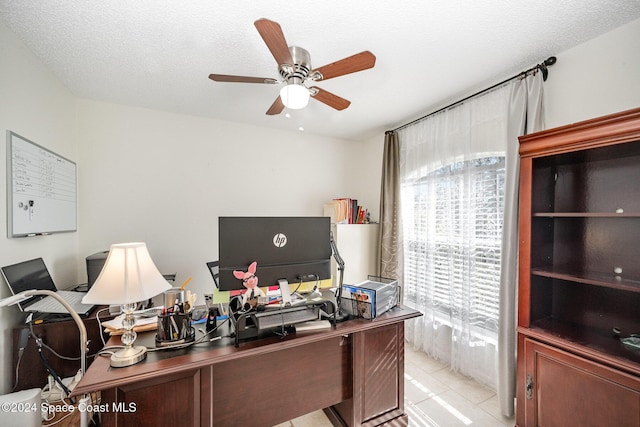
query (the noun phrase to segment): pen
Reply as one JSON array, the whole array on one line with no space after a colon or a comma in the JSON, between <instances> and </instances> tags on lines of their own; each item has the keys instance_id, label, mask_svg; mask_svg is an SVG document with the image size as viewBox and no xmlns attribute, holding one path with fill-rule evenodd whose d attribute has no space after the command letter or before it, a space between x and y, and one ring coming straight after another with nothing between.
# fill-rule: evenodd
<instances>
[{"instance_id":1,"label":"pen","mask_svg":"<svg viewBox=\"0 0 640 427\"><path fill-rule=\"evenodd\" d=\"M181 290L184 290L185 286L192 280L192 277L190 277L184 281L181 286Z\"/></svg>"},{"instance_id":2,"label":"pen","mask_svg":"<svg viewBox=\"0 0 640 427\"><path fill-rule=\"evenodd\" d=\"M171 316L170 319L172 327L174 328L172 333L171 333L174 340L179 338L179 329L174 319L174 316Z\"/></svg>"}]
</instances>

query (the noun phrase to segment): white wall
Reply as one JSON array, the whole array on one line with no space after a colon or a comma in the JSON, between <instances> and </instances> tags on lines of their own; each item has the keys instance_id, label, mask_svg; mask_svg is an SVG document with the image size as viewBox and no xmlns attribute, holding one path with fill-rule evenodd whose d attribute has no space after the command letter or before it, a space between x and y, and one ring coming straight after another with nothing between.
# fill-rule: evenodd
<instances>
[{"instance_id":1,"label":"white wall","mask_svg":"<svg viewBox=\"0 0 640 427\"><path fill-rule=\"evenodd\" d=\"M379 221L379 208L381 177L381 172L384 141L384 135L382 134L366 141L352 142L349 147L350 151L351 166L347 169L348 176L347 181L348 189L347 193L358 199L359 204L368 209L371 214L371 219L374 223Z\"/></svg>"},{"instance_id":2,"label":"white wall","mask_svg":"<svg viewBox=\"0 0 640 427\"><path fill-rule=\"evenodd\" d=\"M632 22L566 51L557 54L558 62L549 71L549 77L545 85L545 93L546 123L548 128L564 125L640 106L640 19Z\"/></svg>"},{"instance_id":3,"label":"white wall","mask_svg":"<svg viewBox=\"0 0 640 427\"><path fill-rule=\"evenodd\" d=\"M307 135L246 126L214 120L84 100L79 100L78 107L79 192L82 196L79 206L80 230L80 254L84 256L100 250L107 250L112 242L145 241L159 270L164 273L177 273L177 284L192 276L189 288L198 294L200 302L204 302L202 295L213 290L213 282L205 263L218 258L218 217L231 215L264 216L322 215L324 202L347 193L347 173L351 165L351 142Z\"/></svg>"},{"instance_id":4,"label":"white wall","mask_svg":"<svg viewBox=\"0 0 640 427\"><path fill-rule=\"evenodd\" d=\"M78 239L76 233L66 233L34 238L12 239L7 238L6 177L6 131L11 130L73 161L77 161L75 138L75 99L57 79L35 59L25 47L14 38L13 34L0 25L0 56L3 60L3 65L0 69L0 86L2 95L0 105L0 126L2 146L0 153L0 202L0 223L2 227L0 234L1 261L4 265L31 257L41 256L45 258L52 274L61 285L69 286L75 284L75 273L69 272L70 267L75 266L75 262ZM6 286L1 286L0 295L5 296L9 294Z\"/></svg>"},{"instance_id":5,"label":"white wall","mask_svg":"<svg viewBox=\"0 0 640 427\"><path fill-rule=\"evenodd\" d=\"M11 130L73 161L77 161L75 138L74 98L47 69L43 67L6 27L0 24L0 57L2 61L0 68L0 231L0 262L2 266L37 257L43 257L56 283L62 287L68 287L76 284L78 233L66 233L47 236L17 239L7 239L6 172L6 131ZM0 308L0 393L8 389L11 381L11 330L23 316L16 307ZM0 282L0 298L11 294L5 284Z\"/></svg>"}]
</instances>

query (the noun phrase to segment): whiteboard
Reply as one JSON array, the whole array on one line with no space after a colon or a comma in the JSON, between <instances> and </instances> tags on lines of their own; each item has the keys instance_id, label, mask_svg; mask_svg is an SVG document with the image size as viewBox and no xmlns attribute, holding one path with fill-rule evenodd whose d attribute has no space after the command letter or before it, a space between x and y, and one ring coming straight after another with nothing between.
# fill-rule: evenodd
<instances>
[{"instance_id":1,"label":"whiteboard","mask_svg":"<svg viewBox=\"0 0 640 427\"><path fill-rule=\"evenodd\" d=\"M7 135L7 228L9 237L23 237L73 231L77 231L77 172L75 163L8 130Z\"/></svg>"}]
</instances>

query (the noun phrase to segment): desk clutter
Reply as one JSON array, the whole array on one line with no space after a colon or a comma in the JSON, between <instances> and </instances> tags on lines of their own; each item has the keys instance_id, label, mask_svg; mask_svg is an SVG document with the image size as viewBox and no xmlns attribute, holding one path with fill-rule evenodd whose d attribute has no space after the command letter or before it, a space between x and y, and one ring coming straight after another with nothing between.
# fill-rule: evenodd
<instances>
[{"instance_id":1,"label":"desk clutter","mask_svg":"<svg viewBox=\"0 0 640 427\"><path fill-rule=\"evenodd\" d=\"M299 295L286 305L281 303L273 304L260 304L256 305L244 304L242 299L238 297L232 298L229 304L229 313L235 332L235 343L237 347L240 341L258 337L266 332L275 333L282 336L298 331L296 327L300 324L300 331L315 330L335 326L335 318L333 314L338 310L332 290L324 289L315 293ZM321 319L332 319L332 323Z\"/></svg>"},{"instance_id":2,"label":"desk clutter","mask_svg":"<svg viewBox=\"0 0 640 427\"><path fill-rule=\"evenodd\" d=\"M157 347L181 346L196 341L196 330L193 326L193 322L206 322L207 334L215 331L217 319L229 319L232 327L231 336L237 347L241 341L256 338L270 334L285 336L290 333L312 331L333 327L339 316L333 314L341 312L347 316L374 319L399 304L399 288L396 280L373 276L369 276L368 280L352 285L343 285L339 299L331 289L317 289L313 292L300 294L293 292L285 304L281 295L257 293L251 289L231 298L228 304L213 303L211 295L205 295L206 308L194 306L196 295L187 290L175 287L164 292L163 299L164 305L136 313L136 323L133 330L137 332L157 330L155 341ZM124 330L122 323L124 315L120 315L112 320L103 322L104 330L112 335L120 335ZM249 271L250 279L254 278L253 273Z\"/></svg>"},{"instance_id":3,"label":"desk clutter","mask_svg":"<svg viewBox=\"0 0 640 427\"><path fill-rule=\"evenodd\" d=\"M156 343L158 346L182 344L194 341L195 337L195 330L191 325L191 320L192 312L195 306L196 295L184 290L184 286L177 288L175 287L164 292L164 307L157 317L157 326Z\"/></svg>"},{"instance_id":4,"label":"desk clutter","mask_svg":"<svg viewBox=\"0 0 640 427\"><path fill-rule=\"evenodd\" d=\"M194 307L196 295L179 288L172 288L164 293L164 306L136 312L134 332L156 331L156 347L167 347L188 344L196 339L196 330L193 326L194 322L206 322L207 332L211 332L216 326L216 319L227 319L227 311L233 328L233 337L237 346L243 340L256 338L268 332L284 335L295 332L310 331L331 327L336 320L332 313L339 311L351 317L360 317L366 319L374 319L386 312L399 303L399 288L396 280L373 276L369 276L368 280L352 285L343 285L339 301L339 306L333 291L329 289L322 289L312 293L301 294L294 293L290 304L274 303L282 300L271 297L266 304L257 303L259 298L247 299L248 291L232 298L224 310L221 304L213 304L209 295L205 295L206 307ZM112 335L120 335L125 331L122 325L123 315L119 315L113 319L102 323L106 332Z\"/></svg>"},{"instance_id":5,"label":"desk clutter","mask_svg":"<svg viewBox=\"0 0 640 427\"><path fill-rule=\"evenodd\" d=\"M181 346L196 342L196 330L193 326L194 322L206 324L207 333L215 332L217 321L230 319L232 327L232 336L237 346L241 340L256 338L269 332L284 336L290 333L313 331L332 327L335 323L333 313L337 311L337 306L333 292L329 289L297 296L291 305L275 304L254 304L244 303L242 294L232 298L228 305L228 317L222 309L222 305L214 304L207 300L207 307L190 307L189 311L184 312L184 304L179 304L183 296L175 288L166 292L165 307L157 307L136 312L134 332L156 331L156 347L164 347ZM125 330L122 324L124 313L111 320L102 322L105 331L113 336L122 334Z\"/></svg>"},{"instance_id":6,"label":"desk clutter","mask_svg":"<svg viewBox=\"0 0 640 427\"><path fill-rule=\"evenodd\" d=\"M157 330L156 341L157 346L184 344L195 340L195 330L192 326L192 316L195 310L196 295L181 287L175 287L163 292L163 306L134 312L135 320L133 331L138 332ZM125 330L123 323L125 315L121 314L113 319L102 323L106 332L112 335L122 335Z\"/></svg>"}]
</instances>

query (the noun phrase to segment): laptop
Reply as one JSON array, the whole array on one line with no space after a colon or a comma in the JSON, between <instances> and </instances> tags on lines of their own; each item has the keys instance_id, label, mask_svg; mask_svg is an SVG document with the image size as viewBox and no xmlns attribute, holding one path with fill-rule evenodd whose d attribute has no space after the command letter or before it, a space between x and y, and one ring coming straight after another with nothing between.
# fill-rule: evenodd
<instances>
[{"instance_id":1,"label":"laptop","mask_svg":"<svg viewBox=\"0 0 640 427\"><path fill-rule=\"evenodd\" d=\"M34 289L41 290L47 290L55 292L71 305L72 308L80 315L87 315L94 305L90 304L82 304L81 300L86 293L84 292L66 291L58 291L50 275L42 258L36 258L34 259L3 267L0 269L3 276L13 295L15 295L21 292ZM24 312L37 312L49 314L68 314L68 312L62 304L51 296L38 295L18 303L19 308Z\"/></svg>"}]
</instances>

